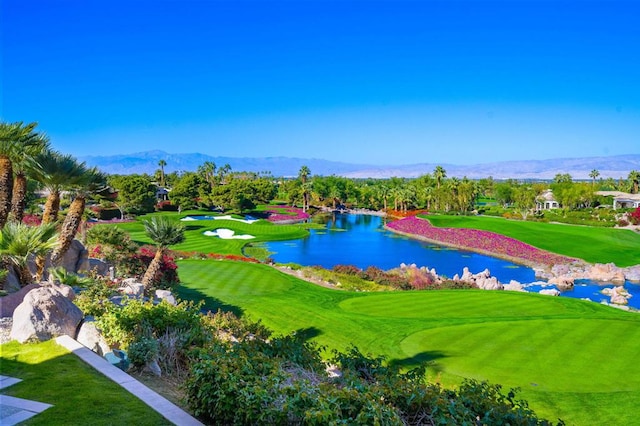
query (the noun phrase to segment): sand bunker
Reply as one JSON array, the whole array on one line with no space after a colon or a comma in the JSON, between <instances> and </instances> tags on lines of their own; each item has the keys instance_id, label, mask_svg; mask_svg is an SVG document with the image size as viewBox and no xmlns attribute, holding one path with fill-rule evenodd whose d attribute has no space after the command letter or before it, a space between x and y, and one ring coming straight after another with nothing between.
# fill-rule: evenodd
<instances>
[{"instance_id":1,"label":"sand bunker","mask_svg":"<svg viewBox=\"0 0 640 426\"><path fill-rule=\"evenodd\" d=\"M248 234L235 235L235 231L228 229L220 228L214 231L205 231L203 235L210 236L216 236L222 239L252 239L256 237Z\"/></svg>"}]
</instances>

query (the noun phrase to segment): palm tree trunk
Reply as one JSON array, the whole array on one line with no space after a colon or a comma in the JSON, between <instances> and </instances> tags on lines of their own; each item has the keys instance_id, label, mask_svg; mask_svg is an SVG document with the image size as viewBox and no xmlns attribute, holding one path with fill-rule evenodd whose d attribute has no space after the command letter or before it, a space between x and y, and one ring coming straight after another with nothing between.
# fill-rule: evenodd
<instances>
[{"instance_id":1,"label":"palm tree trunk","mask_svg":"<svg viewBox=\"0 0 640 426\"><path fill-rule=\"evenodd\" d=\"M26 204L27 180L25 173L19 173L15 175L12 198L11 216L14 221L19 223L22 222L23 217Z\"/></svg>"},{"instance_id":2,"label":"palm tree trunk","mask_svg":"<svg viewBox=\"0 0 640 426\"><path fill-rule=\"evenodd\" d=\"M13 191L13 172L12 163L8 156L0 156L0 229L2 229L7 221L11 208L11 199Z\"/></svg>"},{"instance_id":3,"label":"palm tree trunk","mask_svg":"<svg viewBox=\"0 0 640 426\"><path fill-rule=\"evenodd\" d=\"M35 260L36 266L36 273L35 278L36 282L37 282L41 281L44 273L44 270L46 262L46 257L44 256L37 256Z\"/></svg>"},{"instance_id":4,"label":"palm tree trunk","mask_svg":"<svg viewBox=\"0 0 640 426\"><path fill-rule=\"evenodd\" d=\"M51 191L48 196L45 204L42 223L52 223L57 221L58 214L60 206L60 192L56 190L57 191Z\"/></svg>"},{"instance_id":5,"label":"palm tree trunk","mask_svg":"<svg viewBox=\"0 0 640 426\"><path fill-rule=\"evenodd\" d=\"M54 251L51 259L52 265L58 265L71 245L76 235L81 222L85 207L86 200L84 196L76 196L71 205L62 226L58 240L59 242L58 246Z\"/></svg>"},{"instance_id":6,"label":"palm tree trunk","mask_svg":"<svg viewBox=\"0 0 640 426\"><path fill-rule=\"evenodd\" d=\"M20 287L24 287L33 282L33 278L30 272L27 264L25 262L25 265L21 266L16 266L15 269L17 273L16 275L18 279L20 282Z\"/></svg>"},{"instance_id":7,"label":"palm tree trunk","mask_svg":"<svg viewBox=\"0 0 640 426\"><path fill-rule=\"evenodd\" d=\"M151 286L154 282L161 269L163 256L165 251L163 247L158 247L155 255L143 277L142 284L147 288Z\"/></svg>"}]
</instances>

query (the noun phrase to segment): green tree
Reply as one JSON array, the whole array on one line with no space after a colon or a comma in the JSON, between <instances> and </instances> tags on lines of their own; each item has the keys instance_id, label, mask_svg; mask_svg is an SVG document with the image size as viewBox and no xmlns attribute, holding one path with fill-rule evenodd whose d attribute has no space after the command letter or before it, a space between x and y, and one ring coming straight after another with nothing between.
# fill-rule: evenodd
<instances>
[{"instance_id":1,"label":"green tree","mask_svg":"<svg viewBox=\"0 0 640 426\"><path fill-rule=\"evenodd\" d=\"M303 211L306 212L309 206L309 188L307 184L307 180L311 172L309 168L304 164L299 171L298 177L301 183L302 192L303 198Z\"/></svg>"},{"instance_id":2,"label":"green tree","mask_svg":"<svg viewBox=\"0 0 640 426\"><path fill-rule=\"evenodd\" d=\"M121 175L119 176L109 176L108 181L109 185L115 189L118 193L117 198L118 202L122 209L129 213L139 214L144 213L153 212L156 201L156 186L147 178L141 175Z\"/></svg>"},{"instance_id":3,"label":"green tree","mask_svg":"<svg viewBox=\"0 0 640 426\"><path fill-rule=\"evenodd\" d=\"M169 194L169 197L173 204L178 206L182 210L195 208L198 204L198 200L208 197L212 189L206 180L196 173L191 172L187 172L175 183Z\"/></svg>"},{"instance_id":4,"label":"green tree","mask_svg":"<svg viewBox=\"0 0 640 426\"><path fill-rule=\"evenodd\" d=\"M640 171L634 170L633 170L629 173L628 178L629 182L630 180L631 186L631 192L635 194L639 193L640 177Z\"/></svg>"},{"instance_id":5,"label":"green tree","mask_svg":"<svg viewBox=\"0 0 640 426\"><path fill-rule=\"evenodd\" d=\"M215 173L217 167L215 163L211 161L207 161L198 167L197 172L210 184L211 188L215 187L216 183L216 177Z\"/></svg>"},{"instance_id":6,"label":"green tree","mask_svg":"<svg viewBox=\"0 0 640 426\"><path fill-rule=\"evenodd\" d=\"M159 273L161 268L163 257L170 246L184 242L184 228L180 223L172 221L165 217L157 216L143 222L146 235L153 240L156 245L156 253L153 259L149 265L142 279L142 283L147 289L151 286Z\"/></svg>"},{"instance_id":7,"label":"green tree","mask_svg":"<svg viewBox=\"0 0 640 426\"><path fill-rule=\"evenodd\" d=\"M446 175L446 171L442 166L438 165L434 170L433 174L436 181L437 188L440 189L442 181L446 178L447 174Z\"/></svg>"},{"instance_id":8,"label":"green tree","mask_svg":"<svg viewBox=\"0 0 640 426\"><path fill-rule=\"evenodd\" d=\"M35 227L26 225L21 223L9 222L5 226L0 232L0 257L7 259L13 267L21 286L23 287L33 282L33 277L29 271L28 262L30 256L43 257L49 252L57 246L57 237L55 224L45 224Z\"/></svg>"},{"instance_id":9,"label":"green tree","mask_svg":"<svg viewBox=\"0 0 640 426\"><path fill-rule=\"evenodd\" d=\"M592 179L592 186L596 187L595 186L595 182L598 176L600 176L600 172L597 170L595 169L591 171L589 175Z\"/></svg>"},{"instance_id":10,"label":"green tree","mask_svg":"<svg viewBox=\"0 0 640 426\"><path fill-rule=\"evenodd\" d=\"M158 165L160 168L160 186L164 187L166 183L165 180L165 175L164 168L167 164L165 160L164 159L160 159L162 160L159 160Z\"/></svg>"}]
</instances>

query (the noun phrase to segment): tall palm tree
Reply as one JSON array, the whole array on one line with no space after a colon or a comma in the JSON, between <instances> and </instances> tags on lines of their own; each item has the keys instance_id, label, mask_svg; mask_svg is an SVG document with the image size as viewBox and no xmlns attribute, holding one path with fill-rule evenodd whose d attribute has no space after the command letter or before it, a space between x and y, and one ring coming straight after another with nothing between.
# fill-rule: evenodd
<instances>
[{"instance_id":1,"label":"tall palm tree","mask_svg":"<svg viewBox=\"0 0 640 426\"><path fill-rule=\"evenodd\" d=\"M144 221L144 225L147 236L155 242L157 248L156 253L145 273L142 280L142 284L147 288L152 285L161 268L162 263L162 259L167 249L171 246L184 241L184 228L181 224L161 216L156 216L147 221Z\"/></svg>"},{"instance_id":2,"label":"tall palm tree","mask_svg":"<svg viewBox=\"0 0 640 426\"><path fill-rule=\"evenodd\" d=\"M209 184L212 189L215 185L215 174L217 166L213 161L207 161L198 167L198 172Z\"/></svg>"},{"instance_id":3,"label":"tall palm tree","mask_svg":"<svg viewBox=\"0 0 640 426\"><path fill-rule=\"evenodd\" d=\"M81 166L85 168L86 172L73 183L75 193L75 197L70 206L66 216L62 224L59 239L59 244L53 252L51 259L52 265L57 266L71 245L78 231L86 205L87 198L107 192L106 176L97 170L97 168L87 169L83 162Z\"/></svg>"},{"instance_id":4,"label":"tall palm tree","mask_svg":"<svg viewBox=\"0 0 640 426\"><path fill-rule=\"evenodd\" d=\"M446 176L446 171L443 167L438 165L434 170L434 176L436 180L437 185L437 189L440 189L442 180L447 177Z\"/></svg>"},{"instance_id":5,"label":"tall palm tree","mask_svg":"<svg viewBox=\"0 0 640 426\"><path fill-rule=\"evenodd\" d=\"M300 168L298 176L300 180L303 193L303 212L306 212L308 207L309 201L308 202L309 193L307 185L307 180L310 173L310 169L305 165Z\"/></svg>"},{"instance_id":6,"label":"tall palm tree","mask_svg":"<svg viewBox=\"0 0 640 426\"><path fill-rule=\"evenodd\" d=\"M40 166L37 160L38 155L49 149L49 140L47 136L33 132L26 137L33 140L28 143L22 143L15 152L13 161L14 181L12 199L12 207L10 217L17 222L22 222L26 205L27 185L27 176L31 175L32 177L38 173Z\"/></svg>"},{"instance_id":7,"label":"tall palm tree","mask_svg":"<svg viewBox=\"0 0 640 426\"><path fill-rule=\"evenodd\" d=\"M595 181L598 176L600 176L600 172L596 169L593 169L590 173L589 175L592 179L592 186L595 186Z\"/></svg>"},{"instance_id":8,"label":"tall palm tree","mask_svg":"<svg viewBox=\"0 0 640 426\"><path fill-rule=\"evenodd\" d=\"M163 159L161 159L158 163L161 172L160 181L160 186L164 187L165 185L165 177L164 168L167 164L165 160Z\"/></svg>"},{"instance_id":9,"label":"tall palm tree","mask_svg":"<svg viewBox=\"0 0 640 426\"><path fill-rule=\"evenodd\" d=\"M57 237L55 224L44 224L34 227L15 222L8 222L0 232L0 257L6 258L13 267L22 288L34 281L28 267L28 261L30 256L42 257L57 246Z\"/></svg>"},{"instance_id":10,"label":"tall palm tree","mask_svg":"<svg viewBox=\"0 0 640 426\"><path fill-rule=\"evenodd\" d=\"M60 193L65 188L70 188L74 186L76 181L82 180L87 170L83 163L79 163L72 155L64 155L56 151L49 150L36 157L36 161L40 164L39 172L35 175L36 180L41 183L48 192L43 214L43 223L52 223L57 221L60 205Z\"/></svg>"},{"instance_id":11,"label":"tall palm tree","mask_svg":"<svg viewBox=\"0 0 640 426\"><path fill-rule=\"evenodd\" d=\"M14 163L21 158L25 158L32 148L43 145L45 137L34 131L37 125L35 122L27 124L20 122L10 123L0 122L0 229L4 226L12 209L12 201L14 189Z\"/></svg>"},{"instance_id":12,"label":"tall palm tree","mask_svg":"<svg viewBox=\"0 0 640 426\"><path fill-rule=\"evenodd\" d=\"M634 170L633 170L629 173L628 178L630 182L631 180L632 188L632 193L636 194L639 192L640 178L640 171Z\"/></svg>"}]
</instances>

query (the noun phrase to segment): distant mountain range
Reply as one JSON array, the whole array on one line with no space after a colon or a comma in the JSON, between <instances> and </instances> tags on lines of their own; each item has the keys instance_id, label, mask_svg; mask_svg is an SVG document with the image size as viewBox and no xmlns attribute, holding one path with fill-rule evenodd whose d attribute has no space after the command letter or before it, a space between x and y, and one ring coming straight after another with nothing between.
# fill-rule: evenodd
<instances>
[{"instance_id":1,"label":"distant mountain range","mask_svg":"<svg viewBox=\"0 0 640 426\"><path fill-rule=\"evenodd\" d=\"M312 175L333 175L357 178L417 177L432 172L438 164L445 169L448 177L467 177L473 179L485 178L490 176L496 179L552 179L557 174L569 174L575 179L590 179L589 174L594 169L600 172L599 178L627 178L630 170L640 170L640 154L599 157L549 159L545 160L510 161L464 165L425 163L397 166L366 165L315 159L280 157L252 158L216 157L198 153L172 154L158 150L130 154L103 156L87 156L79 158L90 166L94 166L109 174L152 174L159 169L158 162L163 159L166 163L165 172L182 171L195 171L199 166L208 161L215 163L218 167L228 163L234 171L271 172L272 175L288 177L297 176L299 169L304 165L310 169Z\"/></svg>"}]
</instances>

